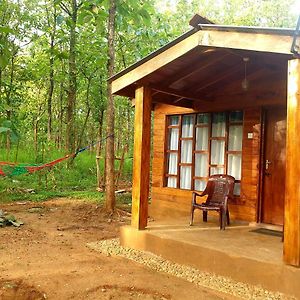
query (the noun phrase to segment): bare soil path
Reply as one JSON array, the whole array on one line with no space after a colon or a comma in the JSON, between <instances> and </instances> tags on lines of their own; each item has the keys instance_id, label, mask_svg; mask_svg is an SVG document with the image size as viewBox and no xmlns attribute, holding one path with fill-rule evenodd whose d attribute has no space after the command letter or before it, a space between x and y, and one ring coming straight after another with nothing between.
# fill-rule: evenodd
<instances>
[{"instance_id":1,"label":"bare soil path","mask_svg":"<svg viewBox=\"0 0 300 300\"><path fill-rule=\"evenodd\" d=\"M124 215L110 220L96 204L79 200L57 199L41 203L0 204L0 209L13 214L26 224L18 228L10 227L0 228L0 300L71 299L156 299L232 299L232 297L212 290L202 288L178 278L153 271L134 262L121 258L109 257L93 251L85 246L89 242L117 237L119 233L119 227L129 221Z\"/></svg>"}]
</instances>

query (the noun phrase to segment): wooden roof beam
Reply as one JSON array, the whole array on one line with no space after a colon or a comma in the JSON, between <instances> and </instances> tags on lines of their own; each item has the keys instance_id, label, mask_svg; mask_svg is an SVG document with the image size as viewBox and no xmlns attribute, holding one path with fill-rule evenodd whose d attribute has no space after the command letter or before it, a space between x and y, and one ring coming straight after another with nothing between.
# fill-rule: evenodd
<instances>
[{"instance_id":1,"label":"wooden roof beam","mask_svg":"<svg viewBox=\"0 0 300 300\"><path fill-rule=\"evenodd\" d=\"M180 73L180 72L174 76L170 78L165 81L164 82L165 85L168 86L175 84L190 77L196 73L197 73L221 61L230 55L227 52L226 54L217 56L213 59L206 61L208 62L203 63L203 61L195 65L192 65L184 70L184 71Z\"/></svg>"},{"instance_id":2,"label":"wooden roof beam","mask_svg":"<svg viewBox=\"0 0 300 300\"><path fill-rule=\"evenodd\" d=\"M154 92L152 95L152 96L158 93L168 94L169 95L174 96L179 98L179 100L177 99L174 101L179 101L183 99L188 99L196 101L201 101L208 102L206 101L208 100L199 98L198 96L192 93L184 92L179 91L171 88L162 87L158 86L151 86L151 88Z\"/></svg>"},{"instance_id":3,"label":"wooden roof beam","mask_svg":"<svg viewBox=\"0 0 300 300\"><path fill-rule=\"evenodd\" d=\"M241 70L242 64L238 65L236 65L225 72L220 74L220 75L215 77L210 81L205 84L200 86L199 88L195 90L196 93L205 89L219 82L236 72Z\"/></svg>"}]
</instances>

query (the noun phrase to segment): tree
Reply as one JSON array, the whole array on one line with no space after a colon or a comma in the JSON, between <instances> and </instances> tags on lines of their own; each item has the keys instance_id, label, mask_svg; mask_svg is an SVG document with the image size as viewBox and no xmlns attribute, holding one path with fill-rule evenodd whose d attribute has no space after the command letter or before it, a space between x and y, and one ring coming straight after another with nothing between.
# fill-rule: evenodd
<instances>
[{"instance_id":1,"label":"tree","mask_svg":"<svg viewBox=\"0 0 300 300\"><path fill-rule=\"evenodd\" d=\"M107 128L106 157L106 169L105 167L106 175L106 199L105 206L107 211L111 213L115 210L115 181L114 160L115 156L114 149L114 124L115 120L114 103L114 98L112 94L111 84L109 82L107 85L107 97L108 101L107 108ZM110 0L109 3L108 32L108 64L107 62L108 77L112 77L114 72L115 56L115 28L116 6L116 0Z\"/></svg>"}]
</instances>

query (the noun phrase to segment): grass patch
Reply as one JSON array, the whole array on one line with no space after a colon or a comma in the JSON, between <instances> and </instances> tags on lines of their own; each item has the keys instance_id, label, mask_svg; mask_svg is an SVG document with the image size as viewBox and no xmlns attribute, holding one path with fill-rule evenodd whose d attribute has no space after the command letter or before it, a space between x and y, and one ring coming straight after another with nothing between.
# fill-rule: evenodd
<instances>
[{"instance_id":1,"label":"grass patch","mask_svg":"<svg viewBox=\"0 0 300 300\"><path fill-rule=\"evenodd\" d=\"M66 197L91 200L92 201L103 202L104 198L103 194L96 191L96 173L95 154L87 151L80 154L74 159L72 167L68 169L66 161L59 164L51 168L44 169L32 174L27 174L11 177L0 177L0 202L27 201L44 201L50 199L62 197ZM132 158L127 158L124 163L124 168L120 179L123 183L128 181L129 185L132 172ZM18 154L18 163L37 163L29 150L20 150ZM43 163L51 161L60 157L64 156L65 154L56 150L47 153L37 159L39 163ZM125 205L131 202L131 197L125 194L117 195L117 202ZM14 161L13 150L11 156L7 160L5 151L0 150L0 161ZM102 159L100 164L102 175L104 171L104 162ZM118 170L119 161L116 161L116 170Z\"/></svg>"}]
</instances>

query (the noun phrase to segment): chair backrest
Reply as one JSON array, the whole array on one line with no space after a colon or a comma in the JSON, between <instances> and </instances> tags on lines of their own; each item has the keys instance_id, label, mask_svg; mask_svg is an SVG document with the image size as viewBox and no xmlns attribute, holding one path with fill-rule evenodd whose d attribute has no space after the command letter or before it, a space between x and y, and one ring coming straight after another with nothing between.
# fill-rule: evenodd
<instances>
[{"instance_id":1,"label":"chair backrest","mask_svg":"<svg viewBox=\"0 0 300 300\"><path fill-rule=\"evenodd\" d=\"M212 175L210 176L205 190L208 196L206 202L207 203L223 204L225 201L226 197L231 198L233 195L234 186L235 178L229 175L219 174L215 174L217 175Z\"/></svg>"}]
</instances>

